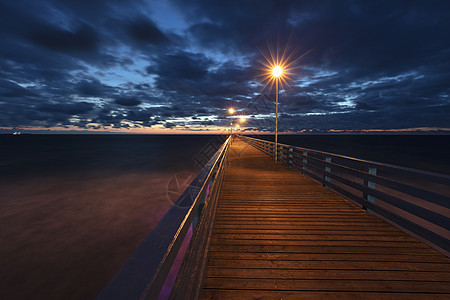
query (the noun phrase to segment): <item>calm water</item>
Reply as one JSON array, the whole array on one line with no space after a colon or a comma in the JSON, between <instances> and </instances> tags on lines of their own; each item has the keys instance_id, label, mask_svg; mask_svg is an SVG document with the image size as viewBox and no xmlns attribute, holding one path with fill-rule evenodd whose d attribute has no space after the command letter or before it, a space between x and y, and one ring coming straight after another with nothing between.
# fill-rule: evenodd
<instances>
[{"instance_id":1,"label":"calm water","mask_svg":"<svg viewBox=\"0 0 450 300\"><path fill-rule=\"evenodd\" d=\"M439 173L446 174L450 174L450 135L278 135L278 142L281 143L329 152L374 161L387 163ZM254 137L274 141L273 135L254 136Z\"/></svg>"},{"instance_id":2,"label":"calm water","mask_svg":"<svg viewBox=\"0 0 450 300\"><path fill-rule=\"evenodd\" d=\"M160 136L116 135L27 135L15 136L0 136L0 247L0 299L92 299L97 295L171 206L173 188L172 179L176 176L184 178L199 171L201 165L214 150L214 146L223 142L216 136Z\"/></svg>"},{"instance_id":3,"label":"calm water","mask_svg":"<svg viewBox=\"0 0 450 300\"><path fill-rule=\"evenodd\" d=\"M222 140L217 136L199 135L195 136L103 135L0 135L0 238L0 299L93 299L112 277L156 224L172 204L173 177L185 178L197 173ZM449 174L450 161L448 155L450 136L279 136L280 142L373 160L396 164Z\"/></svg>"}]
</instances>

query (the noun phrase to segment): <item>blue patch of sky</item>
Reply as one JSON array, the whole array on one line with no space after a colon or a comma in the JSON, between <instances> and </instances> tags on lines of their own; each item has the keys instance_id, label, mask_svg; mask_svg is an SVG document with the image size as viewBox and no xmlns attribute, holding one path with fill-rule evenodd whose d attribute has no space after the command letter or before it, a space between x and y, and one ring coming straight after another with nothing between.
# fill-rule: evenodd
<instances>
[{"instance_id":1,"label":"blue patch of sky","mask_svg":"<svg viewBox=\"0 0 450 300\"><path fill-rule=\"evenodd\" d=\"M149 75L145 73L145 68L148 64L148 62L144 60L137 57L138 58L134 58L134 64L130 66L117 65L106 70L97 68L91 65L85 65L87 71L84 73L98 79L104 84L115 87L116 86L121 86L131 82L135 84L142 84L144 83L152 85L155 83L155 75Z\"/></svg>"},{"instance_id":2,"label":"blue patch of sky","mask_svg":"<svg viewBox=\"0 0 450 300\"><path fill-rule=\"evenodd\" d=\"M187 29L189 25L185 22L183 16L176 7L172 5L170 1L164 0L153 0L151 3L151 11L150 13L151 17L158 25L162 29L166 31L172 31L178 34L180 34Z\"/></svg>"}]
</instances>

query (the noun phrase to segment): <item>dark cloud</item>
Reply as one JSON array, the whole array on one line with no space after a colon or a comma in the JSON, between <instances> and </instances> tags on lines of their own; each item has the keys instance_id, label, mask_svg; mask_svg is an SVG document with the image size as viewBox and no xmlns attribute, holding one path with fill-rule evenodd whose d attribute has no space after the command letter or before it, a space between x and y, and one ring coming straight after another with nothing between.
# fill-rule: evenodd
<instances>
[{"instance_id":1,"label":"dark cloud","mask_svg":"<svg viewBox=\"0 0 450 300\"><path fill-rule=\"evenodd\" d=\"M88 79L84 79L80 81L76 84L74 88L77 93L81 96L85 96L102 97L110 95L110 93L114 91L115 90L111 87L101 83L98 79L94 78L90 78Z\"/></svg>"},{"instance_id":2,"label":"dark cloud","mask_svg":"<svg viewBox=\"0 0 450 300\"><path fill-rule=\"evenodd\" d=\"M141 101L137 99L133 98L124 97L120 97L116 99L113 101L117 104L124 106L136 106L142 103L141 102Z\"/></svg>"},{"instance_id":3,"label":"dark cloud","mask_svg":"<svg viewBox=\"0 0 450 300\"><path fill-rule=\"evenodd\" d=\"M99 38L96 32L91 27L84 23L81 27L73 31L65 30L58 27L48 25L41 28L33 28L29 35L30 41L37 45L56 51L72 53L89 51L94 51L97 49L99 42Z\"/></svg>"},{"instance_id":4,"label":"dark cloud","mask_svg":"<svg viewBox=\"0 0 450 300\"><path fill-rule=\"evenodd\" d=\"M82 102L78 102L80 103L62 103L54 104L46 103L48 104L38 105L37 110L41 112L54 113L61 113L67 115L75 115L84 114L92 110L94 106L92 103Z\"/></svg>"},{"instance_id":5,"label":"dark cloud","mask_svg":"<svg viewBox=\"0 0 450 300\"><path fill-rule=\"evenodd\" d=\"M35 94L31 91L30 90L19 85L13 82L6 80L0 79L0 96L2 97L13 98L29 96L34 96Z\"/></svg>"},{"instance_id":6,"label":"dark cloud","mask_svg":"<svg viewBox=\"0 0 450 300\"><path fill-rule=\"evenodd\" d=\"M175 123L169 122L165 122L164 125L165 128L167 128L171 129L175 127L176 125Z\"/></svg>"},{"instance_id":7,"label":"dark cloud","mask_svg":"<svg viewBox=\"0 0 450 300\"><path fill-rule=\"evenodd\" d=\"M148 66L146 70L150 74L157 74L161 78L168 80L191 79L200 79L206 76L208 66L211 65L211 61L201 54L194 54L180 51L180 52L173 54L164 54L158 57L157 64L152 66Z\"/></svg>"},{"instance_id":8,"label":"dark cloud","mask_svg":"<svg viewBox=\"0 0 450 300\"><path fill-rule=\"evenodd\" d=\"M127 29L128 33L135 41L144 43L157 44L165 44L169 42L169 40L164 34L151 20L142 18L134 21L128 25Z\"/></svg>"}]
</instances>

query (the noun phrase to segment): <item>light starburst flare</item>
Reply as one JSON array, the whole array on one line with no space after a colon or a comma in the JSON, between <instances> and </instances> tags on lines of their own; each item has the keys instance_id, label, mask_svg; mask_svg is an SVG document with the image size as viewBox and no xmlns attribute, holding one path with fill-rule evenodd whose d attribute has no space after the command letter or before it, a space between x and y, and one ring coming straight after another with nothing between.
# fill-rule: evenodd
<instances>
[{"instance_id":1,"label":"light starburst flare","mask_svg":"<svg viewBox=\"0 0 450 300\"><path fill-rule=\"evenodd\" d=\"M269 88L269 94L276 83L282 91L288 88L292 90L288 82L293 81L296 74L296 71L300 66L296 63L311 51L310 50L298 56L295 56L299 49L295 48L290 50L287 45L281 49L277 46L275 50L268 44L268 50L266 53L260 50L260 52L264 59L262 60L256 60L262 65L258 69L262 72L256 76L258 77L262 77L262 82L264 85L261 91Z\"/></svg>"}]
</instances>

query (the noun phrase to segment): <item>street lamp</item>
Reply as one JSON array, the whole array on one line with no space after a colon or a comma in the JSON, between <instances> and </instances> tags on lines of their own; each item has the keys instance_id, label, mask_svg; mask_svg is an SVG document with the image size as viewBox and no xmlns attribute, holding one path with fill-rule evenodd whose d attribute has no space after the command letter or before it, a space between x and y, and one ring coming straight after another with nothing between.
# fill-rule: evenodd
<instances>
[{"instance_id":1,"label":"street lamp","mask_svg":"<svg viewBox=\"0 0 450 300\"><path fill-rule=\"evenodd\" d=\"M263 73L257 76L263 76L264 89L269 86L271 92L274 82L276 86L276 108L275 141L275 162L279 161L278 160L278 98L279 94L278 87L280 84L283 90L285 90L285 86L289 88L288 80L292 82L291 76L295 75L294 69L299 68L295 64L312 50L312 49L299 56L295 55L296 48L288 47L287 43L283 50L278 48L278 41L277 44L276 49L272 49L268 43L269 48L267 53L260 51L265 60L257 60L263 67L259 69L263 71Z\"/></svg>"},{"instance_id":2,"label":"street lamp","mask_svg":"<svg viewBox=\"0 0 450 300\"><path fill-rule=\"evenodd\" d=\"M279 84L284 90L284 86L289 87L288 81L292 81L291 76L295 74L293 70L299 67L294 65L312 50L311 49L295 59L295 49L288 50L288 45L283 49L278 49L278 44L276 50L271 48L269 44L269 53L261 53L265 60L259 62L262 64L263 68L259 68L264 72L258 76L263 76L263 81L264 85L263 89L269 86L271 91L274 82L276 86L276 109L275 154L275 161L279 160L277 154L278 138L278 88Z\"/></svg>"},{"instance_id":3,"label":"street lamp","mask_svg":"<svg viewBox=\"0 0 450 300\"><path fill-rule=\"evenodd\" d=\"M245 118L241 116L239 119L239 123L242 124L247 120ZM240 127L241 126L237 125L238 126Z\"/></svg>"},{"instance_id":4,"label":"street lamp","mask_svg":"<svg viewBox=\"0 0 450 300\"><path fill-rule=\"evenodd\" d=\"M230 126L231 130L231 138L233 133L232 122L232 118L235 111L236 110L232 107L228 109L228 111L231 116Z\"/></svg>"},{"instance_id":5,"label":"street lamp","mask_svg":"<svg viewBox=\"0 0 450 300\"><path fill-rule=\"evenodd\" d=\"M283 71L282 67L278 65L275 65L272 70L272 75L275 81L276 87L276 119L275 138L275 161L277 161L277 144L278 126L278 86L280 78L281 76L282 78Z\"/></svg>"}]
</instances>

